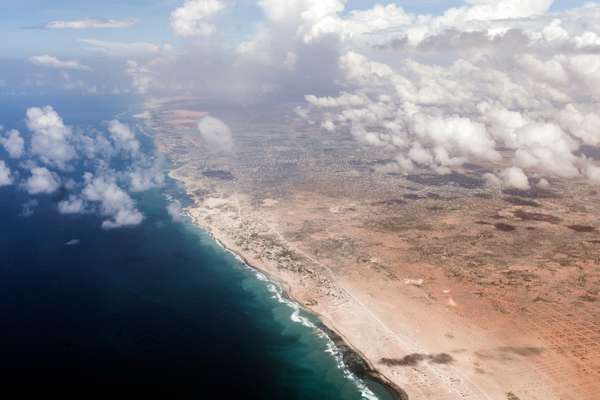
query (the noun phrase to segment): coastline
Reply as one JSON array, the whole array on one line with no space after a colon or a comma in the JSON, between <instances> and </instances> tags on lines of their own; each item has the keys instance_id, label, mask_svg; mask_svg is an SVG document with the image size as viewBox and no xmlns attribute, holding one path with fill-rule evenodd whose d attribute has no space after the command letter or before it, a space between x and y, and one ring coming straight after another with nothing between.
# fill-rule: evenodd
<instances>
[{"instance_id":1,"label":"coastline","mask_svg":"<svg viewBox=\"0 0 600 400\"><path fill-rule=\"evenodd\" d=\"M568 283L573 274L554 276L555 254L565 240L558 226L518 219L544 208L573 224L585 225L584 214L574 216L563 210L561 200L544 199L532 206L513 203L485 188L464 188L458 184L433 186L394 176L374 179L368 170L352 164L339 165L330 154L298 162L305 170L286 181L277 168L288 168L290 154L304 160L305 150L291 151L298 138L277 136L277 131L260 126L255 129L237 129L238 139L244 148L234 155L211 152L194 132L198 112L195 105L165 101L149 102L144 120L155 133L157 150L173 162L168 173L190 200L184 207L193 224L211 236L214 241L272 284L278 295L293 304L296 323L298 305L336 346L357 375L383 386L401 399L422 400L574 399L571 387L578 386L579 399L593 399L598 385L588 367L565 355L563 348L570 345L549 321L582 319L583 330L593 325L593 303L573 303L592 312L577 319L568 312L574 308L550 293ZM546 245L534 254L520 254L521 244L533 236ZM358 180L374 190L364 193L344 183ZM515 229L508 234L498 229L497 219L505 220ZM400 181L403 186L388 188L387 181ZM315 146L310 136L302 136L301 142ZM288 146L270 144L274 136ZM314 171L324 171L325 177L314 176Z\"/></svg>"},{"instance_id":2,"label":"coastline","mask_svg":"<svg viewBox=\"0 0 600 400\"><path fill-rule=\"evenodd\" d=\"M333 326L327 325L326 321L319 313L304 306L299 299L295 298L291 286L272 274L265 268L261 268L258 263L253 263L241 253L227 245L223 239L219 237L211 227L197 222L193 217L189 217L194 225L204 231L224 250L231 254L245 266L250 269L261 274L272 284L278 288L282 297L298 306L302 311L311 315L318 319L320 325L316 328L321 330L333 343L342 356L345 367L360 380L368 379L373 381L384 387L394 400L409 400L408 394L401 388L393 383L374 367L374 363L370 360L357 348L340 332Z\"/></svg>"},{"instance_id":3,"label":"coastline","mask_svg":"<svg viewBox=\"0 0 600 400\"><path fill-rule=\"evenodd\" d=\"M233 254L248 267L262 274L281 290L281 294L319 320L326 335L342 350L347 349L345 360L357 357L366 368L352 370L358 377L366 377L383 386L398 399L495 399L505 399L513 387L544 378L536 371L529 349L533 349L533 358L537 353L538 345L525 335L509 341L483 329L454 311L457 307L445 302L433 303L419 293L420 289L394 279L387 281L379 278L373 282L341 275L278 235L278 231L270 225L264 215L251 208L242 194L218 192L199 197L197 189L201 182L182 175L176 169L170 176L185 186L185 193L195 202L185 209L193 223L208 233L217 244ZM557 398L551 387L540 387L531 399ZM523 374L514 374L504 364L507 360ZM483 365L494 374L478 373L477 365ZM444 342L440 342L440 332L453 333L444 335ZM290 260L288 253L295 254ZM468 368L475 363L476 369Z\"/></svg>"},{"instance_id":4,"label":"coastline","mask_svg":"<svg viewBox=\"0 0 600 400\"><path fill-rule=\"evenodd\" d=\"M277 288L284 299L291 302L304 312L312 316L318 321L319 326L314 327L330 340L341 355L345 369L359 379L361 385L366 385L363 380L369 380L383 387L387 395L394 400L409 400L409 396L406 391L386 376L384 372L379 370L375 365L375 360L372 360L341 332L332 321L328 321L322 314L304 304L294 293L292 285L270 271L259 263L252 260L228 241L226 236L219 235L215 227L201 221L193 216L191 211L193 207L189 205L183 207L182 211L190 220L193 225L208 234L211 239L224 250L230 253L246 267L262 275ZM189 186L190 182L183 177L177 176L177 169L171 165L167 170L167 174L182 190L188 200L194 201L198 199ZM157 138L165 139L157 133L162 131L148 124L149 120L142 118L147 127L154 131L152 135L157 152L171 158L170 153L162 141L156 142ZM143 109L148 112L147 103Z\"/></svg>"}]
</instances>

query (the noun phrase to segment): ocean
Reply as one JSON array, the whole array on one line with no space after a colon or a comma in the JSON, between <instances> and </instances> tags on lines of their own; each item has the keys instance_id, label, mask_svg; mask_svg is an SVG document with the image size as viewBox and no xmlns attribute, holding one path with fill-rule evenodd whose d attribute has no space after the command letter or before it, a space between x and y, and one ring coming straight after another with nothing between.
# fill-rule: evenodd
<instances>
[{"instance_id":1,"label":"ocean","mask_svg":"<svg viewBox=\"0 0 600 400\"><path fill-rule=\"evenodd\" d=\"M105 231L100 228L101 219L94 215L59 215L56 205L67 193L34 197L39 203L28 212L23 206L32 198L16 185L0 188L0 381L2 391L17 390L21 393L59 393L89 397L112 396L162 396L179 399L389 399L393 397L384 387L368 379L359 379L343 365L342 355L319 327L318 320L281 296L277 287L222 248L205 232L188 222L174 222L166 212L167 195L186 201L175 182L167 182L166 187L133 196L147 219L137 227ZM0 97L0 124L26 132L23 121L27 107L52 105L68 124L90 129L101 129L104 122L119 116L122 120L136 110L135 99L115 96L80 97L58 96L28 97Z\"/></svg>"}]
</instances>

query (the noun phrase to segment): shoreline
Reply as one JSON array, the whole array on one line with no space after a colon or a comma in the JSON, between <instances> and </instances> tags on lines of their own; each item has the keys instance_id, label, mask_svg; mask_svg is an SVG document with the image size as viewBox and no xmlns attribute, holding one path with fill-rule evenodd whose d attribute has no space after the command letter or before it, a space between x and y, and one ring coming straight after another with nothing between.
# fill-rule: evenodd
<instances>
[{"instance_id":1,"label":"shoreline","mask_svg":"<svg viewBox=\"0 0 600 400\"><path fill-rule=\"evenodd\" d=\"M203 230L224 250L230 253L248 268L263 275L269 282L278 288L283 298L295 304L303 311L315 317L319 323L318 327L331 340L343 358L344 367L359 379L364 381L366 379L370 380L384 387L393 398L393 400L409 400L409 396L404 390L393 383L374 367L371 361L334 327L326 325L324 318L316 312L309 309L294 297L290 287L265 269L251 263L244 255L232 249L222 240L218 238L210 227L198 223L188 216L194 226Z\"/></svg>"},{"instance_id":2,"label":"shoreline","mask_svg":"<svg viewBox=\"0 0 600 400\"><path fill-rule=\"evenodd\" d=\"M243 152L225 156L209 152L194 131L197 106L164 102L149 105L148 124L154 133L157 150L173 162L166 169L185 199L183 208L193 224L241 262L240 266L256 272L258 278L265 281L274 299L294 309L290 319L312 329L322 339L341 370L369 398L373 397L365 385L367 379L381 396L422 400L486 399L491 400L572 398L574 386L580 399L595 399L599 382L593 377L600 369L583 356L594 354L596 298L598 250L593 249L592 233L579 233L579 241L565 235L571 227L588 226L589 209L573 215L571 207L586 207L593 196L586 186L577 191L581 199L573 203L555 197L527 201L495 193L488 189L394 177L374 179L369 169L338 163L338 156L325 155L313 156L304 149L292 150L298 144L322 146L306 136L282 137L261 125L236 132L237 139L246 146ZM299 157L302 170L288 182L279 175L289 157ZM533 239L541 246L534 252L524 252L521 244ZM585 257L574 264L575 244L586 247ZM561 225L534 219L539 216L563 220ZM498 219L514 229L507 233L498 228ZM337 155L347 155L350 149L329 149ZM211 170L223 172L224 177L204 175ZM275 135L282 141L271 146L269 140ZM388 187L387 181L397 182L400 186ZM578 347L569 351L573 337ZM359 185L349 187L343 180ZM360 191L367 184L370 192Z\"/></svg>"},{"instance_id":3,"label":"shoreline","mask_svg":"<svg viewBox=\"0 0 600 400\"><path fill-rule=\"evenodd\" d=\"M333 344L340 354L345 368L365 385L365 380L369 380L383 387L393 400L409 400L408 393L377 369L372 361L349 340L332 324L328 325L322 315L315 311L309 309L293 295L291 285L287 284L281 279L275 276L266 269L252 262L240 252L225 243L208 224L203 224L196 220L190 212L190 206L184 206L182 210L193 226L207 233L214 242L224 250L230 253L248 268L261 274L280 291L282 297L296 305L299 309L312 316L318 321L317 327ZM167 167L167 176L175 182L187 199L191 201L194 197L186 187L186 181L175 176L173 168ZM165 154L168 158L168 153L158 148L157 152ZM156 141L156 132L152 135Z\"/></svg>"}]
</instances>

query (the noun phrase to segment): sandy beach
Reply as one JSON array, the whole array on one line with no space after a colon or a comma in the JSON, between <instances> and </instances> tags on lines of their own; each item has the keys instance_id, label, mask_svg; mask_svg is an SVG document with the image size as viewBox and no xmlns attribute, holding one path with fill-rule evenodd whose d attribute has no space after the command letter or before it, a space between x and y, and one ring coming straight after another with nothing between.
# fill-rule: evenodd
<instances>
[{"instance_id":1,"label":"sandy beach","mask_svg":"<svg viewBox=\"0 0 600 400\"><path fill-rule=\"evenodd\" d=\"M449 294L442 304L433 304L423 299L419 289L403 282L393 283L356 272L356 276L339 276L325 265L319 265L313 258L307 259L314 269L305 275L283 270L276 259L270 259L248 248L253 247L251 242L241 246L239 239L243 232L235 232L237 226L248 226L240 209L238 215L232 207L229 216L222 211L233 204L219 204L217 214L212 208L216 202L209 202L209 208L191 208L187 211L197 225L209 231L227 248L239 255L251 266L265 273L282 287L290 297L320 317L326 326L342 337L351 347L365 358L382 379L403 393L408 392L411 399L454 399L458 398L501 399L513 388L543 379L541 375L535 376L535 362L527 359L538 355L539 343L528 339L523 331L520 346L515 346L516 340L504 343L463 318L449 313L448 307L457 307ZM543 385L536 386L525 398L540 399L561 398ZM472 363L493 372L491 379L484 374L470 372ZM479 361L468 352L475 349L484 353ZM280 243L293 251L300 252L286 243Z\"/></svg>"}]
</instances>

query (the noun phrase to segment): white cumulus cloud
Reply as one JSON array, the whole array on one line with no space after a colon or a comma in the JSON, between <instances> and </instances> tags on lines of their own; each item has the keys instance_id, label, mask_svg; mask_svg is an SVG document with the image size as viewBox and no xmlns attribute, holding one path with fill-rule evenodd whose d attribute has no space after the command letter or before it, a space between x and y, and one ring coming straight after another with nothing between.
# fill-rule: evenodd
<instances>
[{"instance_id":1,"label":"white cumulus cloud","mask_svg":"<svg viewBox=\"0 0 600 400\"><path fill-rule=\"evenodd\" d=\"M583 145L596 146L600 144L600 118L596 106L600 100L600 27L600 5L593 3L568 11L549 13L552 0L469 0L465 6L450 9L438 16L410 14L396 5L376 6L372 9L343 13L331 6L323 15L316 11L325 9L307 1L293 3L309 5L304 12L320 17L308 25L304 13L299 17L301 33L312 42L334 37L343 51L338 60L340 89L338 96L306 96L308 121L318 120L324 130L346 131L363 144L397 150L396 169L413 174L417 169L441 173L461 171L466 163L478 163L499 171L504 185L521 188L530 188L528 175L565 178L586 177L599 182L600 169L580 152Z\"/></svg>"},{"instance_id":2,"label":"white cumulus cloud","mask_svg":"<svg viewBox=\"0 0 600 400\"><path fill-rule=\"evenodd\" d=\"M43 67L47 67L51 68L67 70L92 71L91 68L77 61L73 60L62 60L53 56L48 55L32 56L28 60L31 64Z\"/></svg>"},{"instance_id":3,"label":"white cumulus cloud","mask_svg":"<svg viewBox=\"0 0 600 400\"><path fill-rule=\"evenodd\" d=\"M13 183L13 179L12 174L9 168L8 168L3 160L0 160L0 187L5 186L11 185Z\"/></svg>"},{"instance_id":4,"label":"white cumulus cloud","mask_svg":"<svg viewBox=\"0 0 600 400\"><path fill-rule=\"evenodd\" d=\"M108 126L108 130L117 148L121 150L129 153L133 155L137 154L140 149L140 144L136 137L134 133L129 126L124 124L117 120L110 121Z\"/></svg>"},{"instance_id":5,"label":"white cumulus cloud","mask_svg":"<svg viewBox=\"0 0 600 400\"><path fill-rule=\"evenodd\" d=\"M88 173L85 178L86 184L82 192L82 196L86 201L99 204L100 214L108 218L102 224L103 229L112 229L124 227L136 226L143 222L144 216L138 211L132 198L111 179L109 177L97 176Z\"/></svg>"},{"instance_id":6,"label":"white cumulus cloud","mask_svg":"<svg viewBox=\"0 0 600 400\"><path fill-rule=\"evenodd\" d=\"M22 157L25 151L25 143L18 130L11 130L1 137L0 135L0 145L2 145L11 157L17 159Z\"/></svg>"},{"instance_id":7,"label":"white cumulus cloud","mask_svg":"<svg viewBox=\"0 0 600 400\"><path fill-rule=\"evenodd\" d=\"M505 186L514 188L522 190L526 190L530 189L530 184L528 179L523 170L517 167L512 167L502 171L500 175Z\"/></svg>"},{"instance_id":8,"label":"white cumulus cloud","mask_svg":"<svg viewBox=\"0 0 600 400\"><path fill-rule=\"evenodd\" d=\"M216 27L208 21L209 18L221 11L225 8L225 3L221 0L185 0L184 4L172 12L170 18L171 29L177 35L186 37L193 36L208 36L212 34L216 31Z\"/></svg>"},{"instance_id":9,"label":"white cumulus cloud","mask_svg":"<svg viewBox=\"0 0 600 400\"><path fill-rule=\"evenodd\" d=\"M51 106L47 106L43 108L33 107L28 109L26 113L26 123L32 134L32 145L31 150L33 154L38 156L43 163L62 169L68 168L68 163L78 157L77 154L71 143L72 135L72 129L65 125L59 114L51 107Z\"/></svg>"},{"instance_id":10,"label":"white cumulus cloud","mask_svg":"<svg viewBox=\"0 0 600 400\"><path fill-rule=\"evenodd\" d=\"M60 201L58 205L58 209L61 214L80 214L86 212L85 204L84 200L76 196L71 195L67 200Z\"/></svg>"},{"instance_id":11,"label":"white cumulus cloud","mask_svg":"<svg viewBox=\"0 0 600 400\"><path fill-rule=\"evenodd\" d=\"M33 195L40 194L50 194L56 192L60 186L60 179L58 175L43 167L33 167L30 171L31 175L25 182L23 186L28 193Z\"/></svg>"},{"instance_id":12,"label":"white cumulus cloud","mask_svg":"<svg viewBox=\"0 0 600 400\"><path fill-rule=\"evenodd\" d=\"M19 186L31 195L52 194L62 188L72 193L57 204L57 211L62 214L100 214L103 218L102 228L109 229L139 225L144 217L124 188L128 188L131 192L143 192L163 185L165 180L163 171L164 161L160 158L156 159L143 152L142 147L131 127L117 120L109 121L105 130L83 129L66 125L60 115L51 106L27 108L25 122L31 133L31 151L25 152L25 141L17 130L0 131L0 143L11 157L23 159L15 166L19 169L13 174L4 161L0 160L0 186L12 184L18 177L24 176ZM31 215L30 207L24 207L24 214ZM116 164L120 166L118 170L114 169Z\"/></svg>"},{"instance_id":13,"label":"white cumulus cloud","mask_svg":"<svg viewBox=\"0 0 600 400\"><path fill-rule=\"evenodd\" d=\"M230 152L233 148L233 142L232 133L229 127L221 120L215 117L210 116L206 116L201 118L197 125L199 131L203 139L212 151L221 152Z\"/></svg>"}]
</instances>

